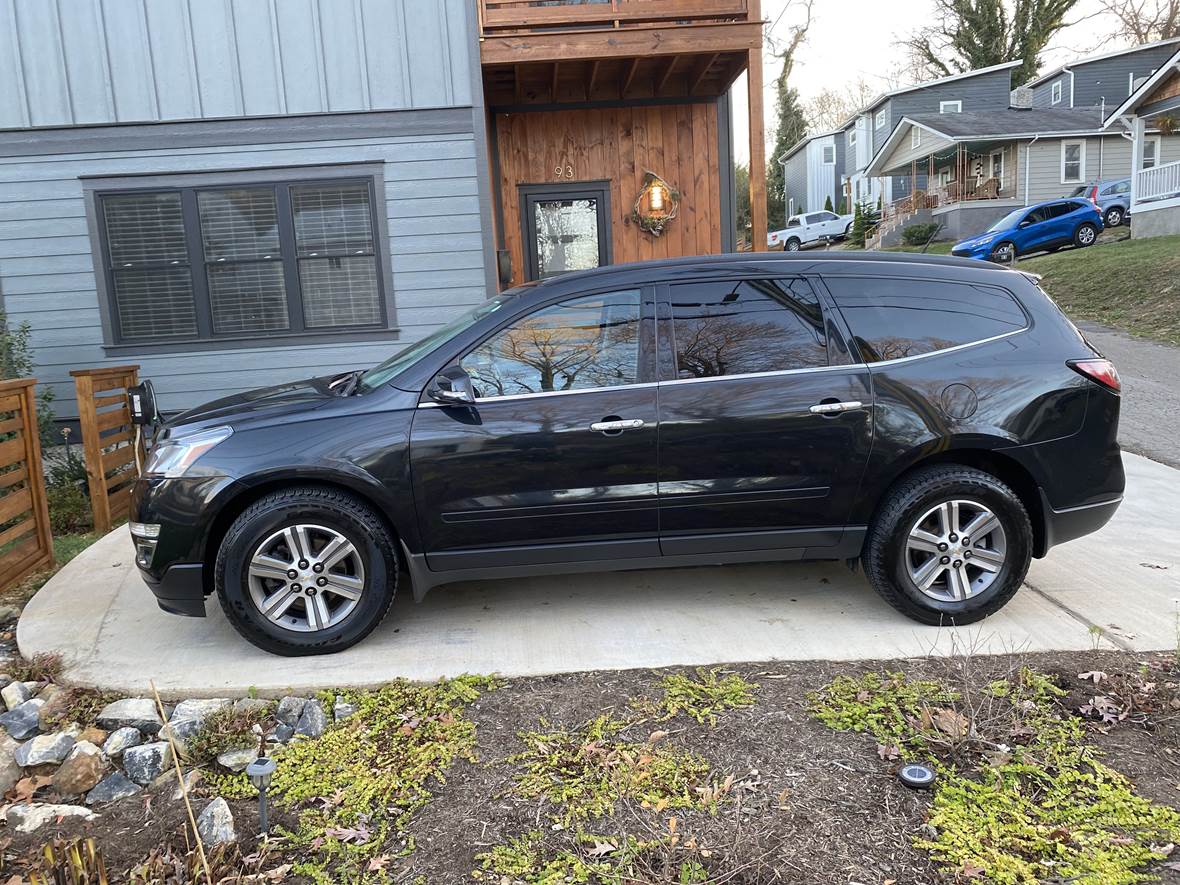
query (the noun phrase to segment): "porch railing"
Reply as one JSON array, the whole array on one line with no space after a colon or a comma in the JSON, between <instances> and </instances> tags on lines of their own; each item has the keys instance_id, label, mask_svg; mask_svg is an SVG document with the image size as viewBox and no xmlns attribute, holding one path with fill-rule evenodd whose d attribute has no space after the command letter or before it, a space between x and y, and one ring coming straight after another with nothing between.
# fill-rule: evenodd
<instances>
[{"instance_id":1,"label":"porch railing","mask_svg":"<svg viewBox=\"0 0 1180 885\"><path fill-rule=\"evenodd\" d=\"M1136 197L1137 202L1180 196L1180 160L1140 171L1137 178Z\"/></svg>"},{"instance_id":2,"label":"porch railing","mask_svg":"<svg viewBox=\"0 0 1180 885\"><path fill-rule=\"evenodd\" d=\"M638 27L711 21L746 21L749 17L749 0L478 0L481 36L486 37L534 31L585 30L608 28Z\"/></svg>"}]
</instances>

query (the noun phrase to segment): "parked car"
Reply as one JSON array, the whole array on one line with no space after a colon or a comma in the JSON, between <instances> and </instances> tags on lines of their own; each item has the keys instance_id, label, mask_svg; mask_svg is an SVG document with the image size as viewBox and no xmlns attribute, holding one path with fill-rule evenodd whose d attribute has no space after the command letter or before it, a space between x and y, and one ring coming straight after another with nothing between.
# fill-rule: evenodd
<instances>
[{"instance_id":1,"label":"parked car","mask_svg":"<svg viewBox=\"0 0 1180 885\"><path fill-rule=\"evenodd\" d=\"M768 246L773 249L781 248L785 251L798 251L807 246L811 246L846 238L851 230L853 215L840 215L826 210L818 212L793 215L788 220L786 228L768 233Z\"/></svg>"},{"instance_id":2,"label":"parked car","mask_svg":"<svg viewBox=\"0 0 1180 885\"><path fill-rule=\"evenodd\" d=\"M1128 220L1130 212L1131 179L1127 178L1091 182L1076 189L1071 196L1088 200L1095 205L1102 214L1104 225L1109 228L1118 227Z\"/></svg>"},{"instance_id":3,"label":"parked car","mask_svg":"<svg viewBox=\"0 0 1180 885\"><path fill-rule=\"evenodd\" d=\"M873 586L897 609L923 624L972 623L1000 609L1020 587L1031 558L1103 526L1120 504L1125 480L1117 440L1119 376L1027 275L1007 268L943 257L883 253L761 254L656 261L573 273L500 294L372 369L287 384L215 401L167 422L132 493L131 528L138 566L165 611L200 616L212 592L242 636L273 653L301 655L346 649L373 630L388 611L404 566L416 600L437 585L464 580L706 564L809 559L859 561Z\"/></svg>"},{"instance_id":4,"label":"parked car","mask_svg":"<svg viewBox=\"0 0 1180 885\"><path fill-rule=\"evenodd\" d=\"M1104 227L1101 214L1093 204L1086 200L1071 198L1048 201L1014 210L991 226L985 233L958 243L952 249L952 256L1010 263L1018 257L1040 251L1054 252L1066 245L1086 247L1094 244Z\"/></svg>"}]
</instances>

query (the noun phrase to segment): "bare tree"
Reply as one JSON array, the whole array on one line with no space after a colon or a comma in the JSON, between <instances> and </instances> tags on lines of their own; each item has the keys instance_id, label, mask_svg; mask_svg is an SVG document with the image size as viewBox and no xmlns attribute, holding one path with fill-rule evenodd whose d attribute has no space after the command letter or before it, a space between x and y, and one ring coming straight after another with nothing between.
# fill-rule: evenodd
<instances>
[{"instance_id":1,"label":"bare tree","mask_svg":"<svg viewBox=\"0 0 1180 885\"><path fill-rule=\"evenodd\" d=\"M837 128L852 115L864 107L883 90L873 86L866 79L862 78L839 88L829 88L821 91L805 104L805 113L811 131L827 131Z\"/></svg>"},{"instance_id":2,"label":"bare tree","mask_svg":"<svg viewBox=\"0 0 1180 885\"><path fill-rule=\"evenodd\" d=\"M1139 44L1180 37L1180 0L1101 0L1102 8L1118 22L1118 30L1114 36L1131 40Z\"/></svg>"},{"instance_id":3,"label":"bare tree","mask_svg":"<svg viewBox=\"0 0 1180 885\"><path fill-rule=\"evenodd\" d=\"M775 107L775 135L774 144L767 157L767 214L769 227L774 230L785 221L785 190L784 171L780 161L787 151L806 134L807 126L797 91L790 86L789 81L797 51L804 42L812 23L815 0L789 0L767 33L766 40L768 51L782 65L775 83L776 92ZM773 34L774 26L785 14L796 10L800 12L799 20L788 28L785 39L780 41Z\"/></svg>"}]
</instances>

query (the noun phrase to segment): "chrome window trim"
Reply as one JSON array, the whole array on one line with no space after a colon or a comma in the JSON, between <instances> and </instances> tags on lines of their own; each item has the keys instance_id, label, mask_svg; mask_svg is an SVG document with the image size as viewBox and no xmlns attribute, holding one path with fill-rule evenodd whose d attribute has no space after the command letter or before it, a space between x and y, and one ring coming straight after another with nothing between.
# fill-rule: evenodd
<instances>
[{"instance_id":1,"label":"chrome window trim","mask_svg":"<svg viewBox=\"0 0 1180 885\"><path fill-rule=\"evenodd\" d=\"M1026 332L1031 327L1027 324L1019 329L971 342L920 354L892 359L868 364L870 370L878 366L885 366L899 364L960 351L997 341Z\"/></svg>"},{"instance_id":2,"label":"chrome window trim","mask_svg":"<svg viewBox=\"0 0 1180 885\"><path fill-rule=\"evenodd\" d=\"M807 373L817 373L841 370L861 369L868 368L867 364L861 363L808 367L794 369L725 375L678 379L670 379L659 383L663 385L678 385L717 381L762 378L795 375Z\"/></svg>"},{"instance_id":3,"label":"chrome window trim","mask_svg":"<svg viewBox=\"0 0 1180 885\"><path fill-rule=\"evenodd\" d=\"M477 398L472 405L483 403L518 400L539 397L564 396L596 392L651 388L659 387L657 382L643 382L638 383L554 391L542 391L527 393ZM418 404L418 408L454 407L464 405L459 403L436 403L432 401L425 401Z\"/></svg>"}]
</instances>

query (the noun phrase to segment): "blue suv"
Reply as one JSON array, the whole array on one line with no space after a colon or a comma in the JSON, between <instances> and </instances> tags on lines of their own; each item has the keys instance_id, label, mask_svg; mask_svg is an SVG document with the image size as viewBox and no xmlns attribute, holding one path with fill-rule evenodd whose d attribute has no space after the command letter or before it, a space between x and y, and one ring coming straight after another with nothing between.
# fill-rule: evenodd
<instances>
[{"instance_id":1,"label":"blue suv","mask_svg":"<svg viewBox=\"0 0 1180 885\"><path fill-rule=\"evenodd\" d=\"M951 252L954 256L1009 263L1020 256L1039 251L1053 251L1070 244L1080 247L1091 246L1104 228L1102 215L1091 201L1074 198L1047 201L1012 211L994 224L984 233L956 244Z\"/></svg>"}]
</instances>

